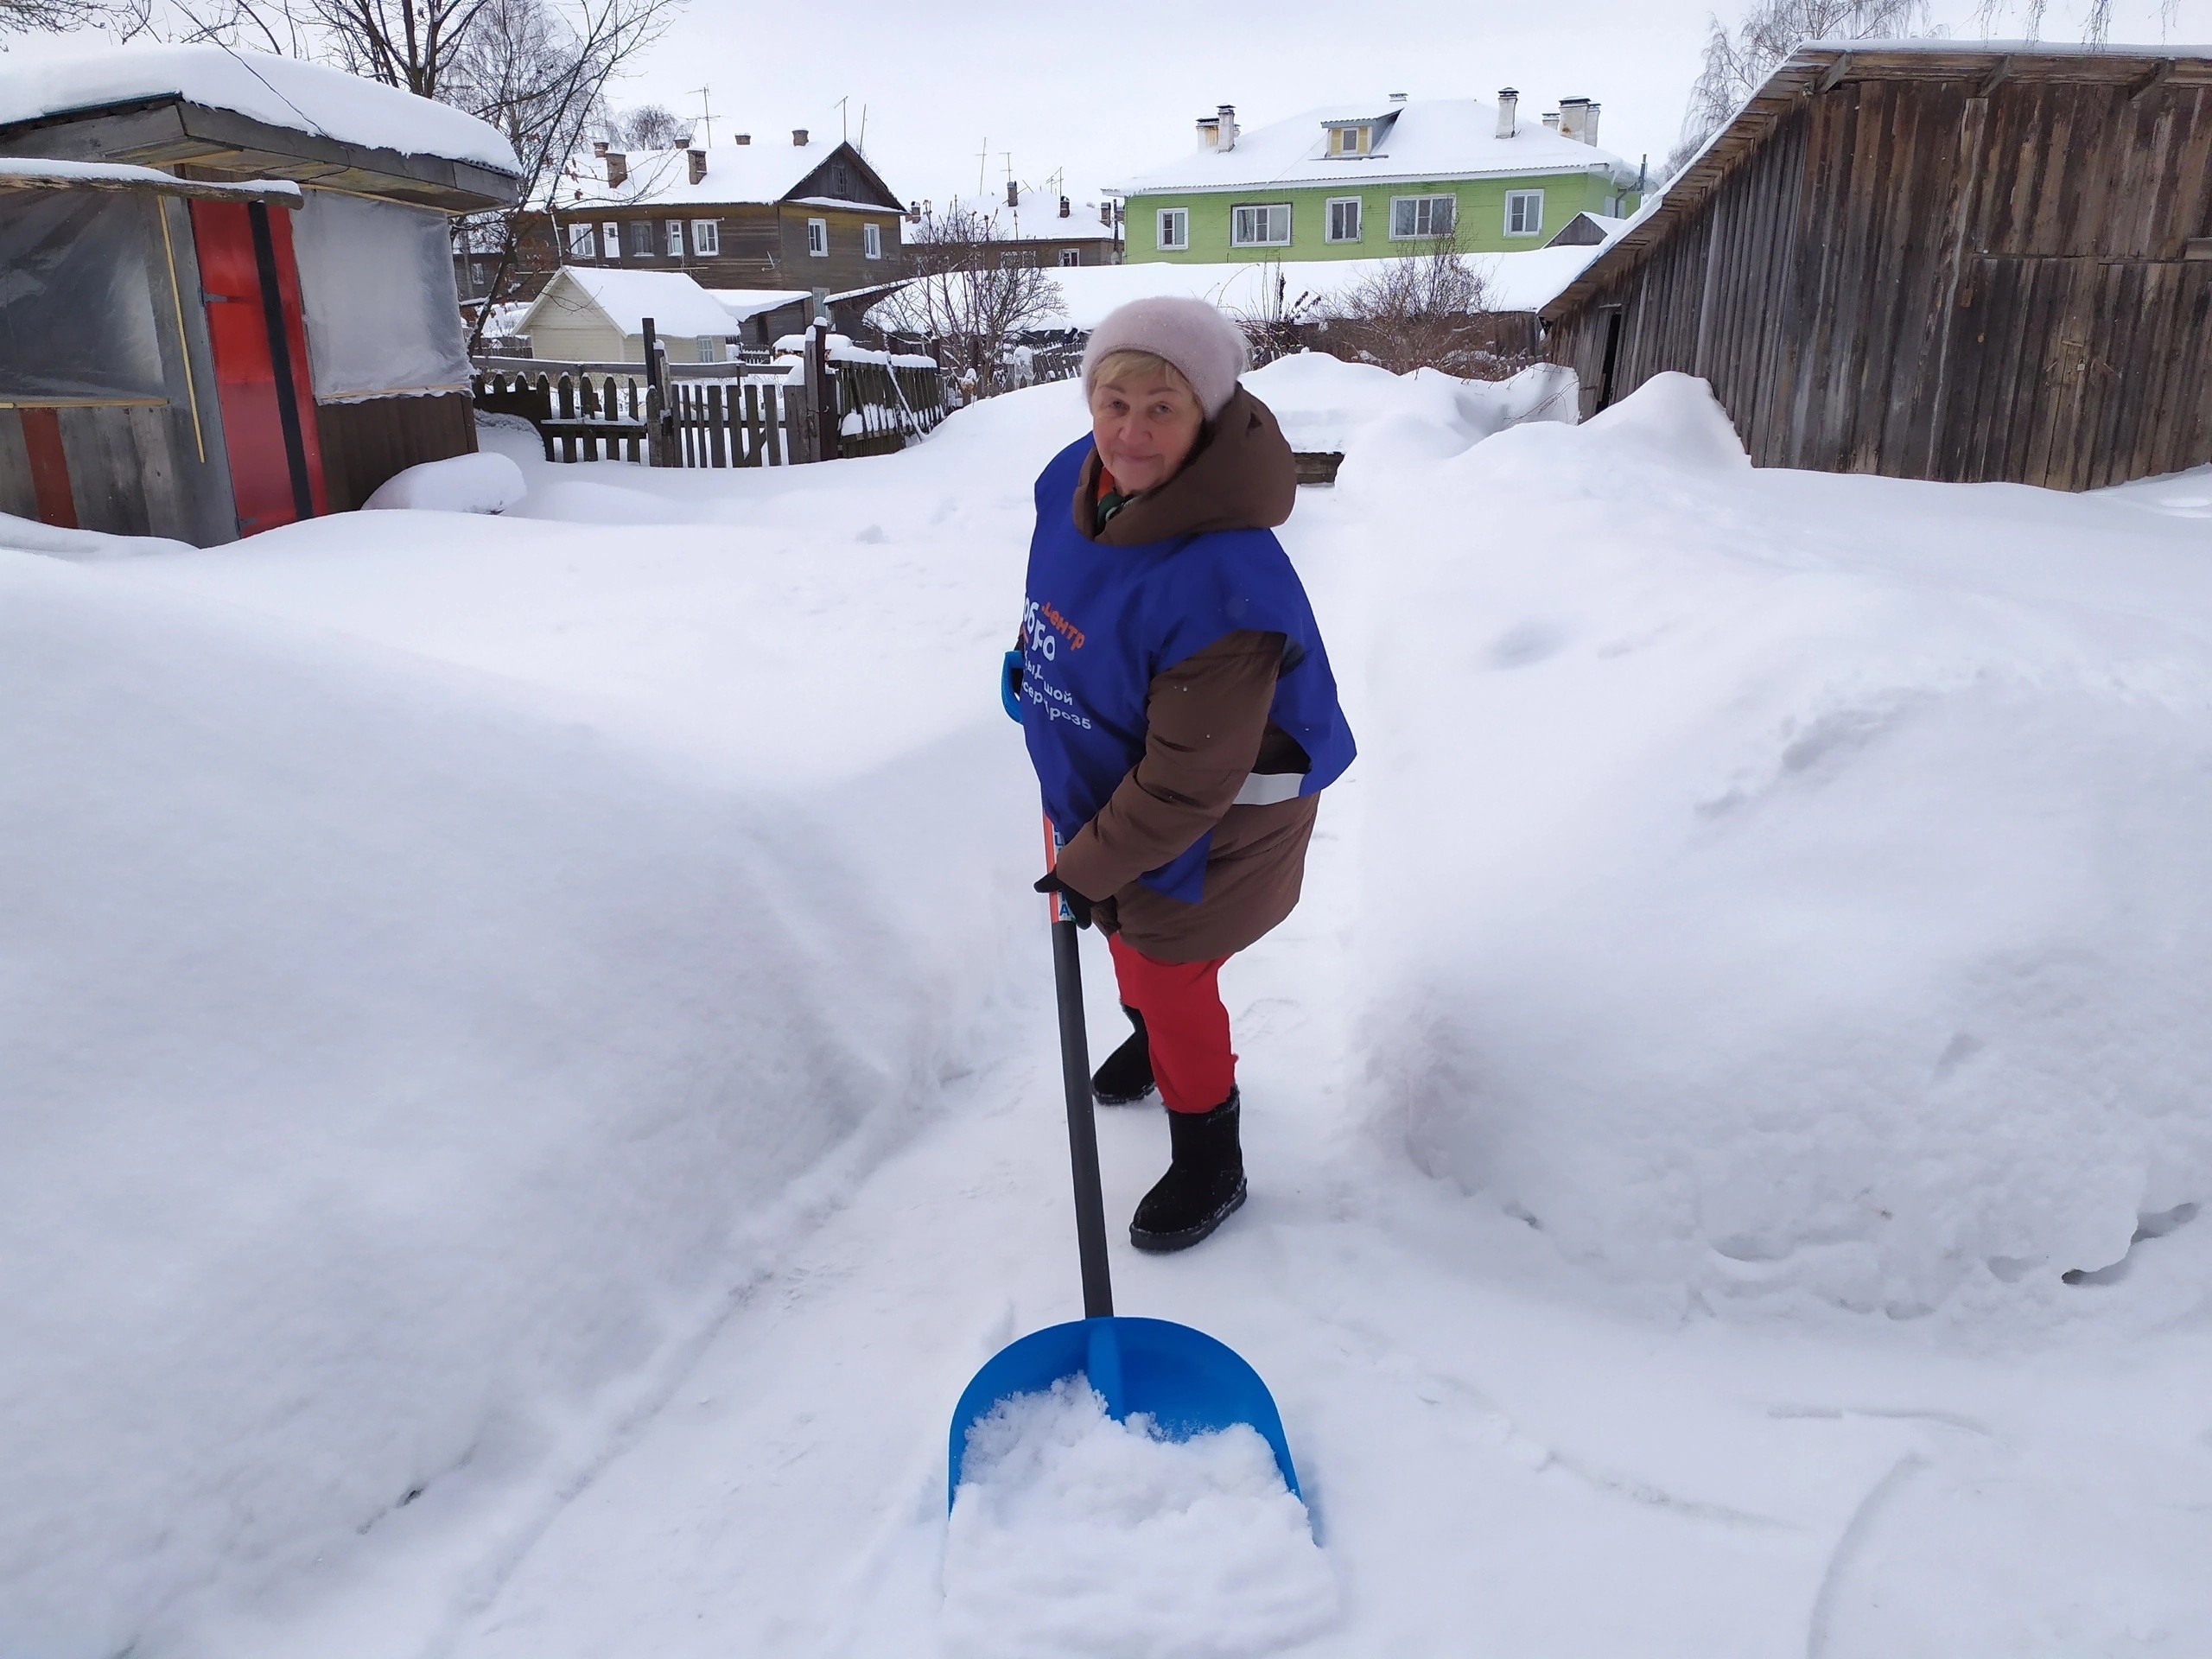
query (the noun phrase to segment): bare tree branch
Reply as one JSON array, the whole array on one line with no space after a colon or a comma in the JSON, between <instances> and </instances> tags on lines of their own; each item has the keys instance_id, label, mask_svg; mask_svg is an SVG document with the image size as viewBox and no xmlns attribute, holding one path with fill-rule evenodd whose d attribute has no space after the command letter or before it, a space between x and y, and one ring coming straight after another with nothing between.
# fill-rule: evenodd
<instances>
[{"instance_id":1,"label":"bare tree branch","mask_svg":"<svg viewBox=\"0 0 2212 1659\"><path fill-rule=\"evenodd\" d=\"M972 397L987 397L1007 388L1007 360L1019 334L1058 312L1063 302L1059 286L1033 264L1033 253L1011 249L997 236L997 216L960 207L957 202L948 213L926 214L908 241L918 280L880 302L872 315L893 332L938 342L944 366Z\"/></svg>"},{"instance_id":2,"label":"bare tree branch","mask_svg":"<svg viewBox=\"0 0 2212 1659\"><path fill-rule=\"evenodd\" d=\"M1908 37L1929 32L1928 0L1755 0L1733 32L1711 16L1701 70L1692 88L1679 141L1665 166L1669 175L1679 170L1733 115L1796 48L1808 41Z\"/></svg>"}]
</instances>

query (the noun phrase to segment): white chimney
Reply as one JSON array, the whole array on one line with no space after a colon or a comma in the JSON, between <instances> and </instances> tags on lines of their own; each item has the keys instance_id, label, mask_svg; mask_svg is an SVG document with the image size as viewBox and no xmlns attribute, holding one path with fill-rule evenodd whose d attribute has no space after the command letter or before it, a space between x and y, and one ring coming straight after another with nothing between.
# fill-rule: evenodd
<instances>
[{"instance_id":1,"label":"white chimney","mask_svg":"<svg viewBox=\"0 0 2212 1659\"><path fill-rule=\"evenodd\" d=\"M1584 141L1593 147L1597 144L1599 124L1601 105L1592 101L1587 106L1583 130Z\"/></svg>"},{"instance_id":2,"label":"white chimney","mask_svg":"<svg viewBox=\"0 0 2212 1659\"><path fill-rule=\"evenodd\" d=\"M1562 137L1579 142L1586 142L1584 130L1590 103L1586 98L1568 98L1560 99L1558 131Z\"/></svg>"},{"instance_id":3,"label":"white chimney","mask_svg":"<svg viewBox=\"0 0 2212 1659\"><path fill-rule=\"evenodd\" d=\"M1560 116L1559 111L1555 111L1543 114L1541 120L1542 124L1546 129L1555 133L1560 130Z\"/></svg>"},{"instance_id":4,"label":"white chimney","mask_svg":"<svg viewBox=\"0 0 2212 1659\"><path fill-rule=\"evenodd\" d=\"M1224 104L1217 106L1217 148L1225 153L1234 149L1237 135L1237 131L1233 105Z\"/></svg>"},{"instance_id":5,"label":"white chimney","mask_svg":"<svg viewBox=\"0 0 2212 1659\"><path fill-rule=\"evenodd\" d=\"M1517 118L1517 89L1508 87L1500 90L1497 95L1497 119L1496 136L1502 140L1515 137Z\"/></svg>"}]
</instances>

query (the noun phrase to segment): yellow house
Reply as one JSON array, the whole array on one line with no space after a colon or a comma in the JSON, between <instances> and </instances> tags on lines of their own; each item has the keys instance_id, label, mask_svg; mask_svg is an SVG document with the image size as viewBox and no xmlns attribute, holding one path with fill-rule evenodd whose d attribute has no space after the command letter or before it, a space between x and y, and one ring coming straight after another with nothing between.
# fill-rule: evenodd
<instances>
[{"instance_id":1,"label":"yellow house","mask_svg":"<svg viewBox=\"0 0 2212 1659\"><path fill-rule=\"evenodd\" d=\"M559 269L524 315L518 331L529 338L534 357L554 361L644 362L644 322L650 318L671 363L709 363L728 360L739 340L741 325L728 309L689 275L678 272L630 270L570 266Z\"/></svg>"}]
</instances>

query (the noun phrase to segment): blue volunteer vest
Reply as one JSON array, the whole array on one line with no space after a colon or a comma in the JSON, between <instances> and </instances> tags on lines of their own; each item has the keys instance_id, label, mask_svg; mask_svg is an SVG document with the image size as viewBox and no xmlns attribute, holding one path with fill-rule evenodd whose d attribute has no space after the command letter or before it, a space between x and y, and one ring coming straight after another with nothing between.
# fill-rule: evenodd
<instances>
[{"instance_id":1,"label":"blue volunteer vest","mask_svg":"<svg viewBox=\"0 0 2212 1659\"><path fill-rule=\"evenodd\" d=\"M1145 753L1147 692L1154 676L1240 628L1285 634L1287 664L1275 690L1270 717L1304 747L1313 764L1298 793L1313 794L1341 776L1356 753L1319 629L1299 577L1274 533L1266 530L1216 531L1132 546L1109 546L1086 539L1072 521L1071 501L1093 442L1087 435L1058 454L1036 481L1037 521L1028 564L1020 706L1027 747L1040 782L1046 813L1065 842L1091 819ZM1140 877L1149 888L1187 903L1201 899L1210 834L1168 863Z\"/></svg>"}]
</instances>

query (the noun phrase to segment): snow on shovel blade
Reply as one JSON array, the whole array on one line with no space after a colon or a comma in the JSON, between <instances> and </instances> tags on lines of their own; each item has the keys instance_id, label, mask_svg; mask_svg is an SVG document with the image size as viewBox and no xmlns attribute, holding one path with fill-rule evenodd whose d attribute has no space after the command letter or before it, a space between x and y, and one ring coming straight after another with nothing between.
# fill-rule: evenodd
<instances>
[{"instance_id":1,"label":"snow on shovel blade","mask_svg":"<svg viewBox=\"0 0 2212 1659\"><path fill-rule=\"evenodd\" d=\"M950 1440L948 1508L958 1489L969 1428L1004 1398L1047 1390L1062 1377L1082 1374L1105 1402L1108 1414L1119 1421L1135 1413L1149 1417L1158 1435L1175 1441L1246 1423L1268 1441L1289 1493L1302 1497L1276 1405L1265 1384L1250 1365L1225 1344L1198 1330L1172 1322L1138 1317L1102 1317L1061 1324L1031 1334L1002 1349L982 1367L963 1392L954 1414Z\"/></svg>"}]
</instances>

